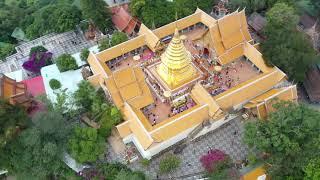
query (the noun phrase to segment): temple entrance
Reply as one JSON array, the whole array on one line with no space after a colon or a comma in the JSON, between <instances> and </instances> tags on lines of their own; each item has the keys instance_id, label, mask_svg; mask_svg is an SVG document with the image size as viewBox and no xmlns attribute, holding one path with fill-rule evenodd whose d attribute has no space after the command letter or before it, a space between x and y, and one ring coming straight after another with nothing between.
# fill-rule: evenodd
<instances>
[{"instance_id":1,"label":"temple entrance","mask_svg":"<svg viewBox=\"0 0 320 180\"><path fill-rule=\"evenodd\" d=\"M209 52L208 48L204 48L203 51L203 56L206 58L210 57L209 56Z\"/></svg>"}]
</instances>

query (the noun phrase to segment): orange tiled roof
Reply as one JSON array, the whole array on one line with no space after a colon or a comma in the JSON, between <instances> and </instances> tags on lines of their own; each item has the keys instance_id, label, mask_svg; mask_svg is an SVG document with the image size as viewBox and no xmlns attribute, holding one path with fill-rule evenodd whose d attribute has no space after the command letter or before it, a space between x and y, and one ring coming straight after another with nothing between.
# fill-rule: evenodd
<instances>
[{"instance_id":1,"label":"orange tiled roof","mask_svg":"<svg viewBox=\"0 0 320 180\"><path fill-rule=\"evenodd\" d=\"M120 7L116 7L112 8L112 13L113 13L112 17L112 21L116 27L119 31L123 31L129 34L132 33L138 21L137 20L137 19L132 17L127 10L125 10L121 5Z\"/></svg>"}]
</instances>

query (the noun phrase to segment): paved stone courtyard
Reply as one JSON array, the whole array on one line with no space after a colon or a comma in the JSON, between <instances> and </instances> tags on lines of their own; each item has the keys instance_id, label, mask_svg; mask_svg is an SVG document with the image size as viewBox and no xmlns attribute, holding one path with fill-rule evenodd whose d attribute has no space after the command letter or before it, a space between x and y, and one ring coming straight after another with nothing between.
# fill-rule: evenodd
<instances>
[{"instance_id":1,"label":"paved stone courtyard","mask_svg":"<svg viewBox=\"0 0 320 180\"><path fill-rule=\"evenodd\" d=\"M244 160L248 152L248 147L242 144L243 124L241 121L241 117L238 117L214 131L211 132L189 143L182 153L176 155L180 157L181 161L180 167L172 173L164 175L159 174L159 163L162 158L166 156L166 154L171 153L174 149L164 153L159 156L152 159L150 165L147 167L143 167L140 162L139 159L128 166L134 170L139 170L145 173L152 179L161 179L193 179L200 178L204 169L203 169L199 160L201 156L205 154L211 149L218 149L223 151L231 157L234 162L238 160ZM108 159L111 161L121 161L121 157L114 152L113 152L112 148L108 148L109 150Z\"/></svg>"},{"instance_id":2,"label":"paved stone courtyard","mask_svg":"<svg viewBox=\"0 0 320 180\"><path fill-rule=\"evenodd\" d=\"M72 54L79 52L83 49L91 47L97 44L95 41L91 41L86 40L83 34L77 31L68 31L70 32L59 33L61 34L52 33L36 39L22 44L16 47L17 53L7 57L2 63L0 59L0 73L7 73L19 70L23 70L24 75L26 76L26 71L22 67L23 63L28 60L29 53L31 48L39 45L43 46L53 53L53 59L65 53Z\"/></svg>"}]
</instances>

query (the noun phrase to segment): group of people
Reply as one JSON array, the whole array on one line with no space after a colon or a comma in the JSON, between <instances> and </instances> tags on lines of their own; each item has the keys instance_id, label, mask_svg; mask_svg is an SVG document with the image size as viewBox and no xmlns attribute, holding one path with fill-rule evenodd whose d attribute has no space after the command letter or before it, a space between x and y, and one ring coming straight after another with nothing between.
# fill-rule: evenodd
<instances>
[{"instance_id":1,"label":"group of people","mask_svg":"<svg viewBox=\"0 0 320 180\"><path fill-rule=\"evenodd\" d=\"M210 94L214 96L219 94L239 83L240 83L240 78L238 75L236 79L233 74L232 76L232 72L233 72L237 73L238 69L237 71L236 64L234 63L230 65L232 66L227 66L224 70L218 73L213 75L212 78L213 81L212 84L217 86L217 88L213 90L211 90ZM240 62L240 69L243 65L242 62Z\"/></svg>"},{"instance_id":2,"label":"group of people","mask_svg":"<svg viewBox=\"0 0 320 180\"><path fill-rule=\"evenodd\" d=\"M190 98L187 95L185 98L184 96L184 100L178 100L183 103L179 103L175 105L171 108L171 112L170 117L182 112L196 105L194 101Z\"/></svg>"},{"instance_id":3,"label":"group of people","mask_svg":"<svg viewBox=\"0 0 320 180\"><path fill-rule=\"evenodd\" d=\"M150 105L144 108L143 111L143 112L147 118L151 121L151 125L153 126L157 124L157 120L159 119L159 115L156 114L151 111L151 109L156 108L157 105L155 104L157 103ZM157 97L156 99L156 103L158 101Z\"/></svg>"}]
</instances>

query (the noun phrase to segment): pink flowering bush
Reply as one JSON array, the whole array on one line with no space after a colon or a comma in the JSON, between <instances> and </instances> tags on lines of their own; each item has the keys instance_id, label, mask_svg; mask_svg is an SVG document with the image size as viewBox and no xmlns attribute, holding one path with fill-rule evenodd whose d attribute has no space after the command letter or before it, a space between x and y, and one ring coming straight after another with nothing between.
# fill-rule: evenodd
<instances>
[{"instance_id":1,"label":"pink flowering bush","mask_svg":"<svg viewBox=\"0 0 320 180\"><path fill-rule=\"evenodd\" d=\"M216 150L211 150L206 154L202 156L201 155L200 161L202 165L206 170L206 171L210 173L210 172L214 171L217 165L229 160L228 156L223 152L219 150L215 149Z\"/></svg>"},{"instance_id":2,"label":"pink flowering bush","mask_svg":"<svg viewBox=\"0 0 320 180\"><path fill-rule=\"evenodd\" d=\"M40 73L40 69L45 66L52 64L52 60L51 62L52 57L52 53L50 52L34 52L27 61L22 64L24 65L22 65L24 69L34 73Z\"/></svg>"}]
</instances>

